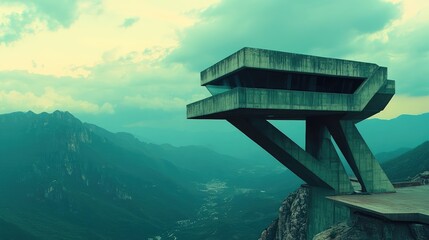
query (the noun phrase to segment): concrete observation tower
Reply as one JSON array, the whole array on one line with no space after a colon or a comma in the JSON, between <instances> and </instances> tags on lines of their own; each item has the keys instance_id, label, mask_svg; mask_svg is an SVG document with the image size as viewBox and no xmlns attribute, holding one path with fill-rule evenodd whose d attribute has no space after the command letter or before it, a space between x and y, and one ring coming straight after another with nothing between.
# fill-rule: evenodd
<instances>
[{"instance_id":1,"label":"concrete observation tower","mask_svg":"<svg viewBox=\"0 0 429 240\"><path fill-rule=\"evenodd\" d=\"M187 118L192 119L225 119L259 145L285 166L307 183L310 190L310 201L308 229L307 236L311 239L315 234L350 216L350 210L337 202L327 199L327 196L350 195L355 191L333 144L334 139L359 182L363 193L375 193L396 192L394 188L357 129L355 124L383 110L395 93L395 82L387 79L387 68L370 63L311 56L251 48L244 48L201 72L201 85L207 87L213 96L187 105ZM306 141L304 150L266 120L306 120Z\"/></svg>"}]
</instances>

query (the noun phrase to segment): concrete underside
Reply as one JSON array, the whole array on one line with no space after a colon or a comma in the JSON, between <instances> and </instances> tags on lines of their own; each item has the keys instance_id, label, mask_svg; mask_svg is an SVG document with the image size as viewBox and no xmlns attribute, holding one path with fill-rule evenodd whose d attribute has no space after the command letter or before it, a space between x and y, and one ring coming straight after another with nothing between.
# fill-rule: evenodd
<instances>
[{"instance_id":1,"label":"concrete underside","mask_svg":"<svg viewBox=\"0 0 429 240\"><path fill-rule=\"evenodd\" d=\"M427 224L429 224L429 185L422 186L418 186L397 188L395 193L381 193L366 195L349 195L329 196L327 198L337 203L349 207L353 211L375 216L393 221L416 222Z\"/></svg>"}]
</instances>

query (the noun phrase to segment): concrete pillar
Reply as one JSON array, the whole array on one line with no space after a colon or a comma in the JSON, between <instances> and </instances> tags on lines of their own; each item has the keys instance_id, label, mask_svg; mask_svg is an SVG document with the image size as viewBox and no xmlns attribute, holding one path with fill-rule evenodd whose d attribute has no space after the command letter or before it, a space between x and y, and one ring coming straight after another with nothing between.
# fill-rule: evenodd
<instances>
[{"instance_id":1,"label":"concrete pillar","mask_svg":"<svg viewBox=\"0 0 429 240\"><path fill-rule=\"evenodd\" d=\"M309 186L310 192L310 197L308 213L308 231L307 233L308 239L312 239L314 235L326 229L335 224L348 219L349 215L349 209L325 198L329 196L341 194L349 194L353 192L353 188L349 179L331 140L331 136L327 128L321 119L317 118L310 118L306 120L306 151L319 161L326 165L331 169L330 180L334 187L334 189L321 188L316 186Z\"/></svg>"}]
</instances>

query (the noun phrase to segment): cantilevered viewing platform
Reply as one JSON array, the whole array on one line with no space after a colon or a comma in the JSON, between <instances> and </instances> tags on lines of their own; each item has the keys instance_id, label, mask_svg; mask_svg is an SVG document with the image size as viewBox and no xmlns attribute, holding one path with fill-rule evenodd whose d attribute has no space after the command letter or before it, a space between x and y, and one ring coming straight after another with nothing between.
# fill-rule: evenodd
<instances>
[{"instance_id":1,"label":"cantilevered viewing platform","mask_svg":"<svg viewBox=\"0 0 429 240\"><path fill-rule=\"evenodd\" d=\"M395 93L395 82L387 78L387 68L377 64L251 48L244 48L201 72L201 85L206 87L213 96L187 105L187 118L192 119L225 119L264 149L308 184L310 191L307 238L311 239L316 234L335 224L348 218L351 211L342 202L327 200L327 196L342 196L347 197L354 193L353 187L335 148L334 141L344 156L357 179L364 194L397 194L395 189L357 129L355 124L383 110ZM306 141L304 150L267 120L304 120L306 124Z\"/></svg>"},{"instance_id":2,"label":"cantilevered viewing platform","mask_svg":"<svg viewBox=\"0 0 429 240\"><path fill-rule=\"evenodd\" d=\"M370 63L328 58L274 51L249 48L244 48L201 72L201 85L206 87L215 96L188 105L188 118L195 119L223 119L233 116L241 116L245 115L270 119L305 119L312 116L339 114L344 114L343 119L351 119L362 120L382 110L392 97L395 91L394 81L387 80L387 68Z\"/></svg>"}]
</instances>

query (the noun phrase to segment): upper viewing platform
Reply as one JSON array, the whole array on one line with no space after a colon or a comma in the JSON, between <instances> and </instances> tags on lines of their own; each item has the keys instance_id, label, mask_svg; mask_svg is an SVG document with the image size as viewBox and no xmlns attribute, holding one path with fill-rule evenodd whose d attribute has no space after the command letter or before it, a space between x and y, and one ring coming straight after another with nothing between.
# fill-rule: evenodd
<instances>
[{"instance_id":1,"label":"upper viewing platform","mask_svg":"<svg viewBox=\"0 0 429 240\"><path fill-rule=\"evenodd\" d=\"M346 79L351 78L368 78L375 69L379 67L377 64L330 58L307 55L284 52L270 50L251 48L243 48L201 72L201 85L211 84L238 71L245 70L246 68L276 71L282 72L297 73L311 75L320 75L342 77Z\"/></svg>"},{"instance_id":2,"label":"upper viewing platform","mask_svg":"<svg viewBox=\"0 0 429 240\"><path fill-rule=\"evenodd\" d=\"M201 85L206 87L213 96L195 103L188 105L188 118L211 118L224 119L230 117L247 115L260 117L268 119L305 119L309 116L320 115L343 114L344 118L362 120L384 109L395 92L395 82L387 79L387 68L370 63L282 52L251 48L243 48L201 72Z\"/></svg>"},{"instance_id":3,"label":"upper viewing platform","mask_svg":"<svg viewBox=\"0 0 429 240\"><path fill-rule=\"evenodd\" d=\"M353 93L373 71L379 67L375 64L353 61L328 58L274 51L251 48L244 48L201 72L201 85L206 86L227 86L231 88L239 87L262 88L308 91L324 92L345 93Z\"/></svg>"}]
</instances>

